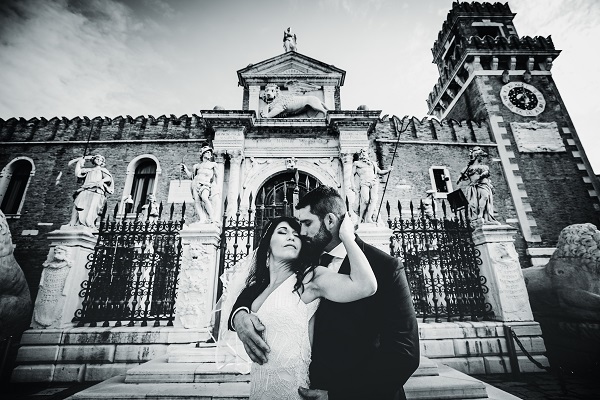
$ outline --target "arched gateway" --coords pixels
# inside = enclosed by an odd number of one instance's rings
[[[270,219],[280,216],[291,216],[295,215],[295,206],[303,195],[321,184],[318,179],[308,174],[297,171],[288,171],[274,175],[266,181],[258,191],[258,195],[255,201],[254,234],[254,244],[257,245],[258,241],[262,235],[262,229]]]

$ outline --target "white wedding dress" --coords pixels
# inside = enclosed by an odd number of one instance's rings
[[[249,400],[282,400],[286,399],[303,400],[298,393],[298,386],[309,387],[309,366],[311,359],[311,348],[309,336],[309,322],[319,306],[319,298],[306,305],[293,290],[297,278],[293,274],[269,295],[256,313],[265,327],[263,336],[271,350],[267,355],[269,361],[262,365],[251,362],[236,334],[227,330],[227,321],[235,301],[245,286],[247,277],[255,262],[255,252],[219,277],[223,281],[224,293],[214,311],[221,311],[220,335],[217,344],[217,365],[219,369],[230,366],[242,374],[250,373],[251,390]]]
[[[308,304],[304,303],[293,289],[296,281],[296,275],[292,275],[269,295],[256,313],[265,327],[263,336],[270,347],[271,351],[267,354],[268,362],[261,365],[252,363],[250,374],[250,400],[303,400],[298,393],[298,386],[309,388],[309,366],[311,359],[311,347],[309,337],[309,322],[319,305],[318,299]]]

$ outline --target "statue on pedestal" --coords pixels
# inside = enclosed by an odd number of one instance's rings
[[[283,45],[285,52],[293,51],[297,51],[296,40],[296,36],[295,34],[291,32],[290,27],[288,27],[284,32],[283,41]]]
[[[356,191],[354,187],[354,176],[358,174],[359,180],[359,201],[358,214],[361,222],[369,223],[373,223],[373,220],[378,199],[379,181],[379,176],[387,174],[392,171],[392,166],[388,169],[383,170],[378,167],[376,163],[369,159],[367,149],[361,149],[358,155],[358,159],[353,162],[352,171],[352,189]]]
[[[23,272],[14,257],[13,252],[14,248],[8,224],[5,216],[0,210],[0,340],[13,335],[19,334],[29,326],[31,311],[31,299],[29,289]]]
[[[153,223],[157,221],[159,216],[159,205],[154,194],[149,194],[147,197],[147,202],[142,208],[142,212],[148,222]]]
[[[103,209],[106,199],[106,194],[112,194],[114,191],[114,185],[113,178],[109,171],[105,168],[105,158],[99,154],[82,157],[78,159],[75,168],[75,175],[79,178],[84,178],[83,185],[73,194],[74,202],[74,206],[69,224],[71,226],[82,226],[94,228],[97,220]],[[84,167],[85,160],[90,160],[94,166],[90,168]]]
[[[217,181],[218,174],[217,169],[217,163],[213,161],[213,151],[211,147],[207,146],[203,146],[200,151],[201,162],[193,165],[191,172],[184,163],[180,164],[182,173],[183,172],[192,180],[191,190],[195,208],[198,218],[198,222],[205,223],[212,223],[214,220],[214,210],[211,201],[211,194],[213,194],[213,186]]]
[[[500,224],[494,216],[494,208],[493,201],[494,189],[490,179],[489,167],[482,163],[482,158],[489,156],[478,145],[470,150],[470,159],[468,165],[461,171],[461,175],[457,183],[468,181],[466,197],[468,201],[468,207],[471,216],[477,216],[473,219],[482,220],[484,224]]]

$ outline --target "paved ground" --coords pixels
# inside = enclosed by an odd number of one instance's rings
[[[600,377],[564,376],[560,379],[549,373],[545,372],[541,373],[534,373],[522,374],[517,377],[507,374],[485,375],[473,376],[500,389],[523,399],[540,399],[563,400],[579,399],[592,400],[600,399]]]
[[[477,378],[523,399],[577,400],[592,400],[600,399],[600,377],[594,377],[586,378],[574,376],[565,376],[562,383],[554,376],[548,373],[535,373],[533,374],[522,374],[517,377],[507,374],[475,376]],[[78,383],[76,384],[1,384],[0,397],[4,400],[61,400],[92,385],[88,383]]]

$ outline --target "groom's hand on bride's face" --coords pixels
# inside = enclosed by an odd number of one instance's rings
[[[238,312],[234,318],[234,326],[238,335],[244,346],[245,350],[252,361],[262,365],[262,364],[267,362],[267,358],[266,353],[270,351],[270,348],[261,336],[265,328],[257,316],[244,312]]]

